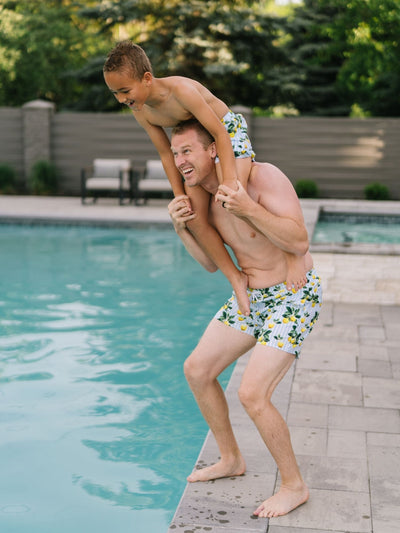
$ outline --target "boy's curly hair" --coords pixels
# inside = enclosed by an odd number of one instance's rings
[[[120,42],[112,49],[108,55],[103,68],[103,72],[112,72],[125,71],[133,78],[140,81],[146,72],[153,73],[151,63],[145,52],[140,46],[135,44],[128,40]]]

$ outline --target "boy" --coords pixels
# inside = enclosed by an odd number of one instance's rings
[[[144,128],[158,151],[165,171],[170,182],[175,197],[187,194],[190,200],[190,206],[196,217],[190,223],[190,230],[207,253],[231,283],[237,297],[240,310],[247,316],[250,311],[247,289],[248,281],[246,274],[237,269],[217,233],[207,221],[210,198],[209,194],[199,187],[185,191],[181,176],[175,166],[168,137],[164,129],[194,117],[206,128],[215,140],[219,159],[217,170],[220,183],[234,190],[238,189],[237,180],[246,188],[248,178],[254,153],[247,135],[247,126],[243,117],[232,112],[225,103],[216,97],[201,84],[191,79],[177,76],[158,78],[153,77],[151,64],[143,49],[129,41],[122,41],[110,52],[103,69],[106,84],[119,102],[127,105],[140,125]],[[287,254],[290,270],[287,281],[288,285],[296,289],[300,288],[306,281],[302,258],[295,258],[292,254]]]

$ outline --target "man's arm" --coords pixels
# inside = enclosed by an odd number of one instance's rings
[[[249,185],[250,196],[238,181],[238,191],[230,189],[224,185],[220,186],[219,191],[216,196],[219,201],[224,202],[228,211],[243,219],[268,238],[271,242],[284,251],[298,255],[303,255],[308,251],[309,243],[299,200],[289,180],[278,168],[266,163],[255,165]]]
[[[186,227],[186,223],[191,220],[196,216],[193,212],[189,210],[187,203],[188,196],[180,196],[175,198],[169,203],[168,208],[169,213],[173,222],[174,228],[176,232],[181,239],[187,251],[203,268],[212,273],[218,271],[217,267],[199,245],[193,235]]]

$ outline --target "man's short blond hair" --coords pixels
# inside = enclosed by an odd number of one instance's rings
[[[103,72],[113,72],[124,71],[133,78],[140,81],[142,80],[145,73],[149,71],[152,75],[152,67],[149,59],[143,49],[139,46],[128,40],[119,42],[110,52],[108,55],[103,68]]]
[[[212,136],[197,119],[190,119],[188,120],[179,122],[172,130],[171,134],[173,138],[173,136],[178,134],[182,134],[189,130],[193,130],[197,132],[199,140],[205,149],[206,149],[214,142],[214,138]]]

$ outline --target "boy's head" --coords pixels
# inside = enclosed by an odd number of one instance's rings
[[[107,58],[103,68],[103,72],[123,72],[138,81],[142,80],[145,73],[149,71],[152,75],[152,67],[150,61],[143,49],[129,40],[120,42],[112,49]]]

